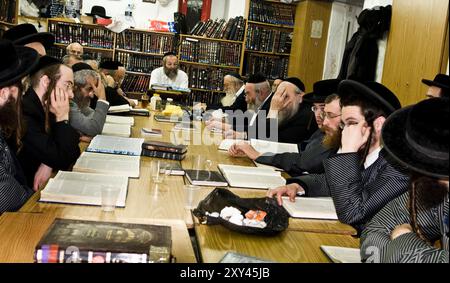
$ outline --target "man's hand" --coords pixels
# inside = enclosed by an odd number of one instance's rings
[[[271,101],[270,111],[280,111],[288,107],[289,103],[286,90],[282,91],[283,92],[280,91],[275,93]]]
[[[223,123],[219,121],[210,121],[206,123],[206,125],[207,129],[212,130],[219,130],[223,132],[229,131],[231,129],[231,125],[224,123]]]
[[[39,167],[34,177],[33,190],[36,191],[37,191],[48,181],[52,174],[52,168],[42,163]]]
[[[276,195],[278,204],[282,207],[282,196],[286,194],[291,202],[295,202],[295,198],[297,193],[301,192],[305,192],[304,189],[298,184],[294,183],[288,185],[279,187],[275,189],[270,189],[267,193],[267,197],[271,198],[275,195]]]
[[[93,89],[95,95],[98,99],[107,101],[106,100],[106,97],[105,88],[101,80],[99,79],[97,80],[97,84],[93,78],[88,77],[87,81],[91,86]]]
[[[410,224],[405,224],[397,226],[392,232],[391,235],[391,240],[394,240],[400,236],[405,234],[413,232],[413,230]]]
[[[260,155],[261,157],[261,153],[254,149],[250,144],[240,142],[242,143],[236,143],[231,146],[229,150],[229,155],[233,156],[234,157],[241,157],[246,156],[252,160],[256,160]]]
[[[55,88],[50,95],[50,109],[49,107],[50,112],[54,114],[56,118],[56,122],[60,122],[69,119],[69,113],[70,109],[69,102],[69,96],[66,91],[60,88]]]
[[[232,139],[243,140],[247,137],[245,137],[245,132],[237,132],[233,130],[230,129],[230,130],[224,132],[223,138],[224,137],[226,139]]]
[[[80,136],[80,142],[90,143],[92,141],[92,137],[86,136]]]
[[[342,137],[341,141],[342,145],[342,153],[351,153],[358,152],[359,149],[367,143],[371,130],[371,128],[365,125],[366,121],[362,121],[355,125],[350,125],[345,127],[342,132]]]

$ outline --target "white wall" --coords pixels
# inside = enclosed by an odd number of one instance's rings
[[[379,51],[377,67],[376,76],[376,80],[377,82],[381,82],[382,78],[385,59],[386,48],[387,44],[388,33],[386,33],[386,34],[378,43]],[[376,6],[381,6],[392,5],[392,0],[365,0],[364,3],[364,9],[369,9]]]
[[[233,18],[239,16],[244,16],[245,10],[245,5],[246,1],[244,0],[212,0],[211,13],[211,19],[223,19],[221,18],[228,20],[229,18]]]
[[[357,31],[358,27],[356,17],[361,12],[362,8],[357,6],[345,4],[338,2],[334,2],[332,5],[326,50],[324,64],[323,79],[329,79],[336,78],[339,74],[346,43],[350,40],[353,34]]]
[[[107,15],[113,17],[119,15],[123,15],[127,6],[129,3],[134,4],[135,8],[133,11],[133,15],[136,22],[136,28],[144,28],[144,29],[149,27],[149,20],[173,21],[174,19],[173,14],[178,11],[178,0],[172,0],[166,7],[162,7],[158,0],[155,4],[150,3],[146,3],[141,0],[83,0],[83,6],[82,11],[83,15],[90,12],[92,6],[97,5],[105,7]]]

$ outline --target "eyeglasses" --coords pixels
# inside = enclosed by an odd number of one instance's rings
[[[72,92],[74,88],[74,84],[71,82],[65,82],[64,84],[66,92],[67,91],[71,91],[72,89]]]
[[[348,122],[348,124],[345,124],[345,123],[341,121],[339,125],[340,129],[342,130],[346,127],[356,125],[360,124],[358,123],[360,122],[352,121]]]
[[[312,106],[311,111],[314,112],[320,111],[323,112],[324,111],[324,107]]]
[[[323,111],[324,112],[320,113],[320,118],[324,119],[326,118],[331,120],[332,119],[342,116],[342,114],[339,114],[339,115]]]

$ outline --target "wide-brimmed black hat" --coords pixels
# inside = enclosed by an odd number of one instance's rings
[[[298,78],[294,77],[288,77],[290,78],[286,78],[283,82],[288,82],[295,85],[296,86],[303,92],[305,91],[305,86],[303,82]]]
[[[112,70],[118,70],[119,66],[120,67],[124,65],[120,62],[118,61],[114,61],[108,60],[110,61],[104,61],[99,64],[99,68],[101,69]]]
[[[324,80],[314,83],[313,88],[313,92],[304,95],[303,100],[312,103],[324,103],[327,97],[333,94],[337,93],[338,86],[341,81],[340,79],[327,79],[329,80]]]
[[[395,94],[382,84],[375,82],[369,82],[361,83],[356,81],[350,80],[344,80],[339,84],[338,89],[338,94],[341,99],[341,102],[344,102],[350,98],[355,97],[359,97],[369,101],[382,109],[388,116],[392,113],[401,108],[401,104]]]
[[[422,82],[427,85],[430,86],[435,86],[441,88],[450,89],[450,76],[443,74],[439,74],[435,76],[434,80],[423,79]]]
[[[35,42],[39,42],[47,49],[53,46],[55,41],[55,37],[52,33],[46,32],[39,32],[34,25],[27,23],[21,24],[13,27],[6,31],[3,36],[3,39],[7,39],[13,41],[14,44],[19,45],[24,45]]]
[[[32,75],[36,73],[40,70],[47,67],[52,66],[50,65],[62,64],[61,60],[58,59],[53,57],[49,56],[46,55],[39,58],[39,61],[35,68],[34,67],[30,74]]]
[[[12,42],[8,40],[0,39],[0,54],[5,54],[0,62],[0,87],[9,86],[14,84],[19,81],[25,76],[29,74],[38,63],[39,55],[34,49],[22,46],[14,46]]]
[[[440,98],[432,98],[421,102],[415,105],[404,108],[393,113],[385,122],[382,131],[382,139],[385,149],[396,159],[411,170],[427,176],[442,179],[448,179],[449,173],[449,127],[448,123],[450,103],[448,99]]]
[[[102,18],[109,19],[112,17],[106,16],[106,11],[104,7],[102,6],[92,6],[91,11],[90,13],[86,13],[86,15],[91,16],[98,16]]]

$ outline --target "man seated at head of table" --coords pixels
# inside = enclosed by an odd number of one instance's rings
[[[340,80],[336,79],[317,81],[313,87],[313,92],[305,95],[303,99],[313,104],[312,109],[319,128],[311,137],[298,145],[299,153],[285,153],[281,154],[265,153],[264,154],[257,151],[248,143],[237,143],[232,146],[229,151],[231,156],[246,156],[259,163],[274,166],[284,170],[291,176],[298,176],[306,173],[319,174],[324,172],[323,164],[323,160],[336,153],[339,147],[341,131],[339,127],[341,114],[340,100],[336,93]]]
[[[340,83],[338,90],[342,107],[341,126],[342,130],[341,146],[337,154],[328,158],[324,162],[325,174],[313,174],[287,179],[287,185],[268,191],[268,197],[277,196],[278,204],[282,204],[281,195],[289,196],[290,201],[294,201],[296,194],[312,197],[321,197],[332,196],[339,220],[344,223],[354,226],[360,233],[370,219],[388,203],[406,191],[409,183],[409,177],[405,168],[392,159],[382,147],[381,138],[381,131],[384,123],[391,113],[401,108],[400,102],[392,92],[381,84],[374,82],[370,82],[363,84],[355,81],[347,80]]]
[[[186,89],[189,87],[188,76],[185,72],[179,69],[179,64],[178,59],[175,53],[171,52],[168,52],[164,54],[162,61],[163,65],[164,66],[154,69],[151,74],[150,86],[155,84],[162,85],[167,85],[178,88],[182,88]]]
[[[28,47],[18,46],[14,46],[12,42],[8,40],[0,40],[0,54],[8,54],[0,64],[0,215],[4,212],[18,210],[28,199],[33,194],[33,190],[28,186],[21,166],[17,159],[15,150],[11,149],[7,142],[8,139],[14,142],[15,147],[20,148],[21,144],[22,132],[21,130],[23,126],[20,103],[22,92],[22,85],[21,80],[29,74],[35,67],[38,62],[38,53],[34,50]]]

